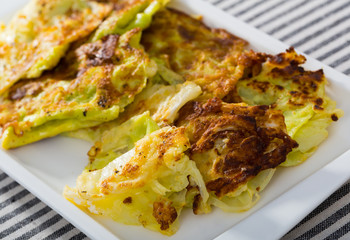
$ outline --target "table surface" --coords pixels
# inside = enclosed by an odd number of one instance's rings
[[[221,0],[205,0],[263,31],[334,68],[350,76],[350,0],[344,0]],[[85,235],[0,170],[0,239],[88,239]],[[350,180],[341,187],[282,238],[283,240],[292,239],[350,239]]]

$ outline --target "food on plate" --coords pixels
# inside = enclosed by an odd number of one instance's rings
[[[150,25],[152,20],[152,16],[169,2],[169,0],[120,0],[116,1],[110,0],[105,2],[114,2],[114,11],[103,21],[95,32],[90,37],[93,42],[107,35],[112,34],[122,34],[127,31],[131,30],[135,28],[139,28],[144,29]]]
[[[290,125],[297,117],[292,114],[303,105],[291,105],[282,100],[284,92],[274,92],[274,89],[281,90],[283,85],[287,95],[293,90],[306,92],[306,87],[310,86],[307,97],[296,96],[296,100],[309,102],[315,104],[314,100],[321,96],[329,106],[323,115],[317,112],[312,113],[323,118],[324,128],[318,131],[323,131],[332,120],[332,116],[341,117],[341,111],[336,109],[334,103],[325,94],[324,90],[326,81],[322,72],[305,71],[300,65],[305,59],[292,49],[275,56],[246,50],[246,42],[222,30],[214,30],[207,27],[200,21],[174,10],[161,10],[154,17],[151,26],[144,31],[141,41],[150,57],[157,63],[158,72],[147,84],[145,88],[116,120],[98,126],[69,133],[69,135],[77,137],[98,134],[89,152],[90,164],[86,167],[91,171],[108,167],[108,163],[121,154],[125,154],[134,145],[132,140],[127,147],[123,136],[118,134],[126,126],[130,126],[129,121],[139,117],[145,112],[160,128],[169,125],[185,128],[185,134],[189,139],[191,147],[184,153],[197,164],[193,167],[201,173],[209,199],[204,201],[198,188],[191,186],[187,187],[186,196],[186,206],[190,206],[196,214],[209,213],[213,205],[226,211],[237,212],[248,210],[258,201],[260,192],[267,186],[277,167],[282,164],[293,165],[294,153],[305,147],[305,142],[301,141],[301,147],[293,137]],[[254,85],[258,80],[267,82],[273,88],[266,92]],[[315,132],[309,127],[305,132],[310,138]],[[306,123],[316,128],[313,121],[306,119],[301,125]],[[290,68],[299,70],[299,75],[291,72]],[[310,83],[315,80],[319,81],[316,88]],[[271,99],[266,93],[272,93],[276,98]],[[321,141],[313,141],[315,147]],[[230,75],[232,81],[225,82]],[[283,74],[279,67],[289,74]],[[278,84],[276,78],[283,83]],[[311,99],[310,95],[318,97]],[[274,74],[266,73],[271,70]],[[254,102],[259,100],[268,102]]]
[[[70,43],[87,36],[95,30],[106,16],[108,16],[112,8],[111,4],[95,1],[91,1],[77,0],[73,1],[65,0],[33,0],[22,10],[17,14],[7,26],[3,26],[0,32],[0,77],[0,94],[4,92],[15,83],[21,79],[26,78],[35,78],[40,76],[44,70],[51,69],[56,66],[60,59],[65,53],[69,47]]]
[[[306,160],[327,136],[327,127],[344,114],[326,94],[325,87],[327,82],[322,71],[307,71],[301,65],[307,60],[291,48],[285,52],[275,55],[251,51],[247,42],[222,29],[208,28],[199,17],[195,18],[173,9],[165,8],[167,0],[54,1],[34,0],[0,34],[2,70],[4,76],[0,80],[0,126],[2,130],[2,145],[5,149],[17,147],[59,134],[84,139],[93,144],[87,154],[89,162],[77,180],[75,187],[66,187],[63,194],[68,200],[91,213],[106,216],[124,224],[140,225],[167,235],[175,234],[179,226],[179,217],[183,208],[191,208],[195,214],[209,213],[214,206],[230,212],[248,211],[258,200],[261,192],[272,178],[278,166],[294,166]],[[15,41],[12,49],[5,47],[14,42],[6,41],[7,37]],[[36,41],[43,41],[42,47],[35,48]],[[12,74],[18,67],[22,70]],[[58,42],[57,36],[64,37]]]
[[[232,211],[240,211],[245,210],[250,208],[254,200],[258,198],[258,193],[262,188],[251,189],[250,194],[251,200],[241,202],[247,204],[246,209],[242,206],[230,205],[235,199],[246,195],[248,181],[256,176],[262,171],[275,168],[286,160],[286,155],[294,148],[298,145],[287,133],[283,115],[280,111],[270,109],[267,105],[255,106],[247,106],[244,104],[231,104],[225,103],[216,97],[205,101],[193,101],[184,106],[179,113],[180,114],[175,125],[185,127],[191,146],[189,153],[190,158],[195,162],[204,179],[207,189],[210,192],[213,199],[213,205],[219,201],[227,204],[226,211],[232,206]],[[194,206],[200,205],[194,202]],[[194,213],[198,210],[194,208]]]
[[[152,230],[159,231],[164,234],[169,235],[175,233],[179,225],[178,220],[181,212],[186,203],[186,193],[189,186],[198,188],[204,202],[208,199],[208,194],[205,189],[205,185],[195,163],[184,152],[191,146],[183,128],[165,127],[146,136],[137,142],[132,150],[117,158],[101,169],[93,171],[85,170],[77,180],[77,185],[74,189],[67,187],[64,192],[65,197],[81,207],[87,208],[93,213],[108,216],[115,220],[126,224],[141,225]]]
[[[115,119],[127,104],[131,103],[134,96],[146,86],[147,79],[153,76],[157,70],[155,62],[150,60],[139,43],[142,29],[147,27],[153,14],[167,2],[159,0],[140,0],[136,1],[106,1],[103,6],[111,5],[114,9],[106,19],[102,21],[106,14],[94,26],[89,33],[94,34],[100,32],[98,38],[87,39],[88,33],[81,37],[72,33],[76,38],[66,44],[67,49],[70,42],[75,41],[71,44],[64,57],[56,67],[39,77],[42,71],[34,76],[21,75],[15,84],[1,94],[0,113],[0,125],[2,129],[2,146],[7,149],[16,147],[56,135],[63,132],[97,125]],[[55,16],[65,9],[62,13],[76,11],[76,17],[80,16],[76,7],[80,7],[99,4],[94,1],[54,1],[47,5],[45,1],[34,0],[27,7],[40,5],[36,8],[31,8],[33,16],[43,14],[47,22],[58,21]],[[76,22],[58,15],[59,22],[82,31],[81,21]],[[119,18],[114,20],[118,27],[104,35],[101,31],[106,27],[117,11]],[[57,30],[50,28],[54,35],[60,35],[61,27]],[[3,60],[14,56],[11,52],[5,53]],[[53,17],[48,13],[44,13],[42,8],[53,11]],[[53,54],[57,59],[55,65],[64,53],[60,55]],[[2,78],[0,85],[8,81]],[[15,17],[13,24],[19,24]],[[13,51],[20,51],[15,46]],[[30,23],[36,27],[34,20]],[[46,46],[50,51],[53,47]],[[45,57],[45,61],[50,59]]]
[[[292,47],[285,52],[274,56],[269,56],[263,63],[260,72],[249,78],[241,79],[237,85],[237,91],[242,100],[250,105],[270,105],[274,109],[282,111],[284,116],[288,134],[300,145],[292,151],[287,157],[286,161],[281,164],[284,166],[291,166],[299,164],[304,161],[316,150],[318,145],[328,136],[327,128],[332,121],[336,121],[343,115],[342,111],[336,108],[336,103],[327,96],[325,89],[327,82],[322,70],[312,71],[306,71],[301,65],[306,61],[305,57],[296,53]]]
[[[204,93],[210,96],[222,98],[235,89],[236,82],[244,75],[245,63],[240,57],[248,43],[222,29],[211,29],[204,25],[202,21],[193,18],[179,11],[172,9],[164,9],[155,15],[151,25],[144,33],[142,43],[151,57],[155,58],[165,66],[179,74],[187,81],[192,81],[201,87]]]
[[[138,27],[121,35],[109,35],[95,42],[83,44],[75,51],[76,59],[78,63],[76,77],[72,79],[60,78],[61,72],[50,72],[37,79],[22,80],[10,88],[7,94],[5,94],[1,105],[0,122],[3,128],[2,144],[3,148],[13,148],[59,134],[60,133],[86,127],[96,126],[103,122],[110,121],[118,117],[119,112],[123,110],[146,85],[147,79],[153,76],[156,72],[156,65],[147,55],[139,44],[141,31]]]

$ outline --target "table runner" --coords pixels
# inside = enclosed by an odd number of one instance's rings
[[[338,70],[350,76],[350,1],[346,0],[205,0],[238,18],[309,55]],[[88,239],[85,235],[37,198],[0,170],[0,239]],[[341,187],[282,238],[283,240],[292,239],[350,239],[350,180]]]

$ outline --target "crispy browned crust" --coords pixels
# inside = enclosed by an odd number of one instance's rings
[[[78,49],[76,52],[79,62],[79,69],[78,76],[85,72],[90,67],[98,66],[110,64],[114,64],[120,60],[114,55],[119,36],[120,35],[108,35],[104,37],[100,41],[93,43],[87,44]]]
[[[158,224],[160,224],[160,229],[163,230],[167,230],[171,224],[175,221],[178,215],[176,210],[175,207],[172,206],[172,202],[167,200],[163,201],[153,202],[153,215],[155,218]]]
[[[132,202],[132,197],[128,197],[124,199],[123,202],[125,204],[131,204]]]
[[[207,26],[200,20],[195,19],[182,12],[172,9],[168,9],[159,12],[155,15],[151,25],[144,33],[142,39],[142,43],[151,57],[156,57],[163,60],[168,67],[181,75],[188,81],[192,81],[201,86],[202,90],[211,95],[222,98],[235,88],[236,81],[243,76],[244,72],[243,59],[239,60],[240,56],[248,44],[247,42],[237,37],[222,29],[212,29]]]
[[[285,91],[284,87],[273,83],[273,79],[279,79],[281,84],[285,84],[288,88],[289,99],[287,103],[291,109],[302,106],[312,101],[315,110],[323,110],[323,106],[324,100],[319,97],[320,86],[324,85],[326,80],[322,69],[314,71],[306,71],[301,65],[306,61],[305,57],[296,53],[293,47],[291,47],[284,52],[274,56],[270,55],[265,55],[264,58],[260,58],[258,61],[254,60],[253,61],[265,64],[265,70],[264,75],[258,76],[261,72],[257,72],[245,78],[240,79],[240,81],[245,82],[248,87],[254,90],[258,93],[264,94],[271,90],[278,96],[282,95],[283,91]],[[249,59],[254,55],[246,56],[248,63]],[[253,64],[256,69],[259,64]],[[251,70],[252,68],[248,66],[247,70]],[[254,77],[260,77],[259,81]],[[267,79],[264,81],[261,79]]]
[[[48,117],[52,113],[57,112],[57,109],[64,109],[75,103],[69,103],[68,98],[80,95],[82,99],[87,97],[87,90],[92,83],[96,88],[96,107],[103,109],[107,109],[119,103],[123,96],[127,95],[131,97],[140,91],[140,86],[136,85],[128,84],[129,80],[142,79],[145,77],[137,73],[133,75],[129,74],[125,74],[119,77],[117,81],[124,81],[124,84],[118,89],[112,82],[112,72],[115,66],[120,65],[125,58],[132,56],[140,57],[145,51],[131,47],[127,41],[121,45],[120,40],[118,35],[109,35],[93,43],[86,43],[79,46],[74,46],[68,54],[55,69],[48,71],[42,76],[36,79],[23,79],[12,86],[2,100],[0,104],[0,110],[3,114],[0,117],[0,125],[3,131],[11,125],[15,128],[16,134],[21,135],[22,129],[17,129],[22,118],[20,114],[24,109],[26,115],[36,114],[41,108]],[[87,75],[85,71],[96,67],[100,67],[99,74]],[[128,32],[129,38],[141,31],[138,27]],[[28,127],[22,125],[22,128],[29,128],[32,123],[28,121]],[[68,83],[67,87],[63,88],[61,83]],[[81,115],[86,116],[88,112],[84,111]],[[40,94],[39,99],[35,98]],[[57,96],[54,101],[54,96]]]
[[[188,148],[189,144],[188,139],[185,134],[185,129],[181,127],[177,128],[173,127],[166,127],[155,137],[151,139],[146,136],[144,139],[135,144],[135,155],[124,165],[120,171],[116,169],[116,174],[105,179],[101,184],[101,191],[105,194],[111,193],[112,189],[117,189],[122,190],[135,188],[144,186],[146,182],[146,179],[159,170],[163,166],[165,162],[171,159],[171,161],[179,161],[183,156],[182,152],[179,154],[173,152],[174,148],[181,146],[185,147],[184,151]],[[115,177],[117,175],[126,181],[117,181]],[[152,172],[148,170],[152,168]]]
[[[214,98],[204,102],[192,102],[183,107],[179,115],[180,117],[176,124],[179,126],[185,126],[192,146],[190,152],[192,159],[196,161],[200,171],[203,175],[208,190],[213,192],[220,197],[235,190],[241,184],[246,182],[263,170],[276,167],[280,164],[285,161],[287,155],[293,148],[299,145],[287,135],[283,116],[280,111],[273,110],[266,106],[245,106],[237,104],[229,104],[223,103],[219,98]],[[208,158],[203,157],[210,152],[212,155]]]
[[[240,55],[239,60],[239,64],[243,66],[244,68],[244,73],[242,77],[242,79],[255,77],[256,76],[261,72],[262,66],[262,65],[271,55],[265,53],[255,52],[252,50],[244,52]]]
[[[109,15],[112,9],[112,5],[107,1],[103,4],[98,4],[99,7],[91,5],[81,10],[76,10],[71,8],[64,12],[59,13],[60,17],[60,21],[55,21],[56,24],[51,24],[53,15],[49,13],[51,7],[56,7],[56,3],[51,4],[49,0],[36,1],[37,13],[28,17],[25,12],[21,12],[13,21],[23,19],[31,19],[30,22],[35,24],[25,31],[30,31],[32,39],[24,41],[22,40],[11,40],[11,42],[2,41],[0,45],[1,58],[5,68],[2,71],[0,92],[2,96],[14,84],[27,76],[26,72],[45,56],[45,52],[52,49],[44,49],[70,44],[80,39],[85,38],[95,30],[105,17]],[[16,23],[12,21],[11,26],[18,27]],[[48,67],[43,67],[48,70],[52,68],[52,66]],[[24,22],[22,25],[25,26]]]
[[[194,214],[199,215],[201,213],[200,210],[200,205],[202,201],[203,203],[203,200],[200,194],[198,194],[194,197],[192,206],[193,212]]]
[[[269,59],[269,62],[275,67],[271,70],[269,75],[273,77],[282,77],[287,80],[292,79],[293,83],[299,84],[298,90],[305,94],[309,94],[311,92],[315,92],[321,83],[324,82],[324,75],[322,69],[315,71],[308,71],[304,70],[304,68],[299,65],[303,64],[306,60],[305,57],[296,53],[293,48],[289,48],[285,53],[281,53]]]

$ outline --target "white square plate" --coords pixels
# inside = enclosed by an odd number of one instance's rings
[[[345,115],[340,120],[329,128],[329,138],[323,142],[315,154],[302,165],[290,168],[279,168],[268,187],[262,192],[260,202],[250,210],[244,213],[226,213],[216,208],[211,214],[195,216],[189,208],[180,215],[180,229],[174,236],[168,237],[145,229],[139,226],[126,226],[101,217],[95,216],[84,212],[70,203],[61,196],[64,185],[74,186],[76,178],[87,163],[86,153],[90,147],[88,143],[75,139],[60,137],[48,139],[13,150],[8,151],[0,150],[0,167],[12,177],[86,234],[93,239],[172,239],[212,239],[216,237],[220,239],[278,239],[291,228],[350,177],[350,143],[350,79],[346,76],[323,64],[307,56],[306,68],[312,70],[323,68],[326,76],[330,83],[327,90],[329,95],[338,102],[338,108],[344,109]],[[223,28],[250,42],[253,49],[274,54],[284,51],[288,46],[231,16],[209,4],[198,0],[174,0],[171,6],[191,14],[202,15],[209,26]],[[0,9],[0,19],[7,20],[11,13],[23,5],[28,0],[14,1],[0,0],[1,5],[6,7]]]

